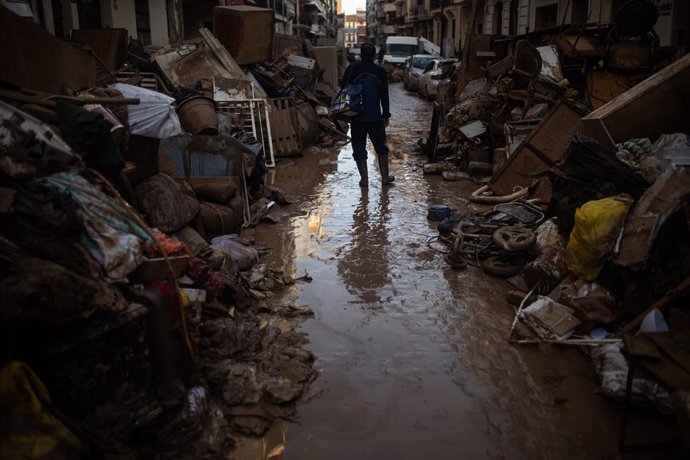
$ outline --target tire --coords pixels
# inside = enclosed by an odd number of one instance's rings
[[[531,249],[536,244],[536,234],[531,230],[527,228],[518,226],[508,226],[499,228],[493,233],[492,238],[494,243],[503,249],[510,252],[523,251]]]
[[[484,272],[490,275],[502,277],[509,277],[515,275],[521,271],[525,264],[525,261],[519,258],[507,256],[492,256],[483,260],[481,263],[482,268]]]

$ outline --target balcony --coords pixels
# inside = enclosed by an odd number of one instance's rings
[[[386,3],[383,7],[383,11],[386,13],[395,13],[397,8],[396,9],[396,5],[392,3]]]
[[[309,0],[308,2],[304,4],[305,10],[308,11],[313,11],[315,10],[321,13],[325,14],[326,12],[325,6],[321,0]]]
[[[447,7],[451,6],[452,2],[451,0],[431,0],[430,3],[430,10],[432,13],[438,11],[440,11],[442,7]]]
[[[397,27],[394,25],[385,25],[383,28],[383,33],[386,35],[393,35],[397,33]]]

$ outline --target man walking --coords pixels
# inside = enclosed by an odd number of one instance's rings
[[[389,149],[386,144],[386,135],[385,130],[389,123],[390,115],[387,75],[384,69],[374,63],[375,47],[370,43],[364,43],[361,47],[361,61],[349,65],[344,74],[342,82],[343,86],[355,83],[363,85],[363,99],[364,111],[350,119],[350,132],[352,140],[353,154],[361,179],[359,183],[360,187],[368,187],[367,154],[366,143],[368,135],[377,154],[383,186],[391,185],[394,180],[393,176],[389,175],[388,160]]]

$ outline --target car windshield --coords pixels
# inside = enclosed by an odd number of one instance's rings
[[[386,47],[387,54],[395,56],[408,56],[414,54],[417,50],[417,45],[409,44],[387,44]]]
[[[432,60],[431,60],[426,67],[424,71],[424,73],[430,72],[431,71],[435,69],[435,67],[436,61]]]
[[[411,66],[416,68],[423,69],[432,61],[433,57],[429,56],[430,57],[417,57],[413,58],[411,62]]]

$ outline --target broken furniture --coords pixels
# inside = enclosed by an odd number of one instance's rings
[[[690,132],[690,70],[690,54],[684,56],[588,115],[582,119],[583,133],[595,139],[605,146],[610,147],[633,138],[651,138],[654,142],[662,133],[681,132]]]
[[[530,186],[534,179],[533,175],[551,168],[560,160],[569,145],[571,137],[582,131],[581,119],[582,115],[581,111],[569,102],[559,101],[551,109],[525,139],[508,159],[501,169],[494,175],[490,183],[491,188],[497,195],[508,195],[516,192],[516,190]]]

